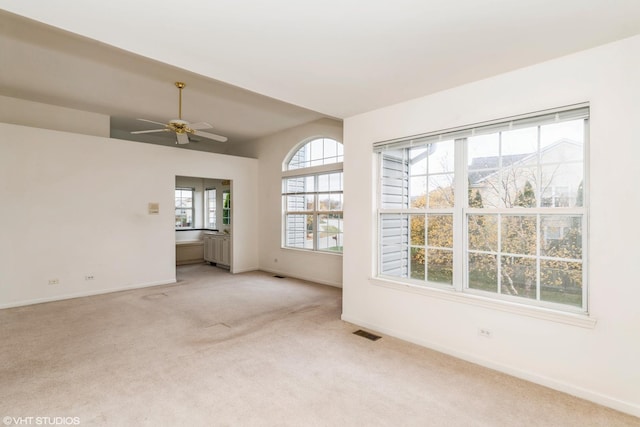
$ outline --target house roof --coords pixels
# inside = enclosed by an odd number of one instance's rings
[[[538,152],[525,153],[501,156],[502,160],[502,166],[500,167],[500,156],[474,157],[471,163],[468,167],[468,172],[469,184],[474,185],[480,184],[487,178],[494,175],[498,172],[498,168],[503,169],[525,164],[527,162],[533,159],[537,156]],[[541,149],[542,155],[551,151],[555,150],[564,145],[569,145],[578,148],[582,148],[582,144],[576,141],[567,138],[563,138]]]
[[[489,156],[485,157],[475,157],[469,165],[468,168],[468,176],[471,184],[475,184],[481,181],[486,177],[494,173],[500,166],[500,156]],[[532,153],[527,153],[523,154],[518,154],[502,156],[502,167],[508,167],[519,161],[532,155]]]

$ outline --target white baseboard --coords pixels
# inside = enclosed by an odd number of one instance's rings
[[[252,268],[233,269],[230,270],[232,274],[238,274],[250,272],[255,271],[259,271],[261,270],[257,267],[250,267]]]
[[[164,280],[137,284],[105,289],[71,293],[49,297],[18,301],[5,304],[0,304],[0,309],[12,308],[30,305],[64,300],[89,296],[98,295],[127,290],[171,284],[175,284],[177,280],[173,279],[168,280]]]
[[[304,277],[301,275],[292,275],[286,272],[268,269],[261,268],[258,270],[271,274],[278,275],[316,283],[330,286],[340,288],[342,288],[342,283],[338,283],[329,281],[319,280],[314,277]]]
[[[348,315],[342,314],[341,319],[352,324],[407,341],[475,364],[480,365],[528,381],[596,403],[640,418],[640,405],[625,401],[587,389],[514,367],[509,365],[499,364],[487,359],[480,358],[472,354],[462,352],[408,335],[401,332],[369,323]]]

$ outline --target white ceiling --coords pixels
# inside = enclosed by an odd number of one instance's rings
[[[0,86],[3,93],[47,97],[81,107],[88,103],[96,111],[103,103],[106,114],[128,117],[132,114],[163,121],[176,109],[176,89],[166,82],[186,79],[184,114],[197,114],[188,110],[190,103],[201,107],[208,102],[212,117],[188,117],[192,121],[210,121],[218,132],[243,141],[323,116],[344,118],[640,33],[640,0],[327,0],[319,1],[289,0],[183,0],[179,2],[164,0],[117,0],[101,1],[79,0],[0,0],[0,8],[111,46],[57,32],[58,40],[40,41],[31,33],[12,28],[11,43],[29,49],[18,60],[54,70],[30,70],[20,84],[11,83],[3,70]],[[117,80],[90,90],[91,83],[111,75]],[[51,51],[68,61],[74,67],[55,66]],[[243,134],[238,126],[256,127],[254,134]],[[68,95],[78,87],[87,87],[86,94]],[[97,65],[96,78],[76,70],[90,71]],[[5,52],[2,66],[15,59]],[[12,16],[3,13],[0,23],[6,24]],[[257,129],[271,122],[272,129]],[[56,73],[70,77],[65,83]],[[128,91],[117,90],[116,83]]]
[[[169,133],[130,135],[129,131],[159,128],[159,126],[139,121],[135,118],[144,118],[164,123],[178,117],[178,90],[174,84],[175,80],[188,83],[183,95],[183,117],[192,122],[206,121],[213,126],[212,132],[227,136],[230,143],[215,143],[191,144],[180,147],[206,151],[231,152],[235,145],[324,117],[324,115],[217,81],[180,68],[161,63],[11,14],[0,12],[0,95],[93,112],[111,116],[111,131],[113,137],[174,146],[175,136]]]

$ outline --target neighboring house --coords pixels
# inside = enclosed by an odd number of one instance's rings
[[[524,200],[526,187],[535,194],[541,194],[539,207],[571,207],[583,203],[581,199],[583,148],[583,144],[565,138],[543,148],[539,152],[474,158],[469,165],[468,173],[470,197],[476,197],[476,190],[479,194],[484,207],[533,207],[537,205],[536,198]]]
[[[536,276],[533,261],[513,254],[523,254],[532,256],[538,253],[549,258],[541,262],[544,267],[540,274],[540,291],[550,294],[560,292],[569,296],[556,300],[570,304],[579,304],[579,296],[582,292],[582,269],[578,262],[582,253],[581,219],[577,216],[541,214],[526,211],[537,208],[570,208],[583,207],[583,143],[564,138],[534,152],[502,156],[480,157],[474,158],[468,168],[469,208],[485,208],[488,213],[493,209],[514,208],[512,215],[502,215],[498,225],[495,216],[490,217],[479,215],[469,215],[468,238],[476,244],[478,249],[487,250],[492,253],[499,248],[506,260],[501,271],[504,293],[519,295],[534,295]],[[493,270],[493,266],[476,265],[474,273],[479,276]],[[502,234],[502,241],[498,242],[498,234]],[[502,233],[496,232],[496,228],[500,228]]]

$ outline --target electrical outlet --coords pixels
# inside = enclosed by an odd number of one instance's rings
[[[93,280],[94,278],[94,276],[92,275],[86,275],[85,278],[85,280]]]
[[[58,285],[59,283],[59,279],[49,279],[48,284],[51,285]]]
[[[483,337],[487,338],[491,338],[492,334],[491,330],[484,328],[479,328],[478,330],[478,334]]]

